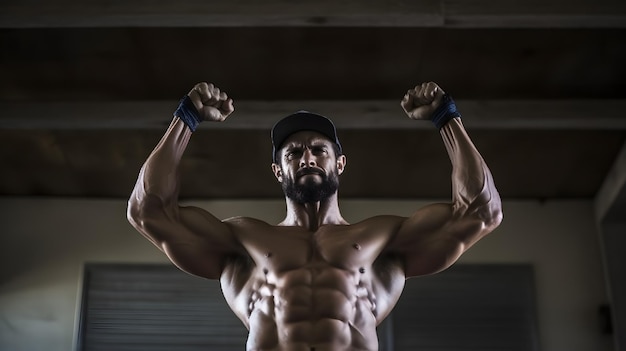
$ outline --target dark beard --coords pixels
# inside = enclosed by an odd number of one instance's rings
[[[316,184],[312,182],[307,182],[304,184],[296,184],[294,178],[284,177],[281,185],[286,197],[300,204],[313,203],[327,199],[338,191],[339,184],[339,180],[336,172],[331,172],[327,175],[319,175],[323,178],[321,184]]]

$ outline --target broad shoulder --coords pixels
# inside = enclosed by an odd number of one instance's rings
[[[250,217],[239,216],[228,218],[223,220],[223,222],[233,228],[248,227],[265,227],[269,228],[274,226],[262,220]]]
[[[391,238],[400,228],[406,219],[406,217],[391,215],[380,215],[368,218],[355,223],[348,226],[350,232],[353,232],[360,235],[368,235],[383,236]]]
[[[367,218],[353,224],[351,225],[354,227],[371,227],[373,226],[377,228],[380,227],[384,227],[393,228],[398,226],[402,224],[406,219],[406,217],[399,216],[395,215],[378,215],[371,217]]]

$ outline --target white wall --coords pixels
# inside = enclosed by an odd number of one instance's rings
[[[125,219],[125,200],[91,200],[0,198],[0,247],[2,251],[0,271],[0,350],[23,351],[65,351],[73,349],[76,317],[80,297],[81,269],[83,262],[166,262],[162,254],[132,229]],[[480,242],[464,255],[460,262],[473,263],[531,263],[535,267],[540,334],[543,351],[613,351],[611,338],[599,333],[596,312],[598,305],[607,301],[597,235],[591,201],[504,202],[505,218],[500,228]],[[253,216],[274,223],[279,221],[284,211],[283,200],[271,201],[224,201],[196,203],[222,218],[238,215]],[[410,201],[351,201],[341,201],[344,218],[354,222],[378,213],[406,215],[425,203]]]

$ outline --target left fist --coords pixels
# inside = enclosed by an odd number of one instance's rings
[[[441,105],[443,97],[445,93],[435,82],[427,82],[417,86],[413,89],[408,90],[401,102],[401,106],[409,118],[417,120],[430,120],[435,110]]]

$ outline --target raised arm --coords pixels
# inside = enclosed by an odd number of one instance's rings
[[[238,248],[228,226],[204,210],[193,207],[180,207],[178,203],[179,187],[179,167],[181,159],[193,132],[200,121],[222,121],[234,111],[232,99],[211,84],[201,83],[196,85],[182,101],[168,129],[141,169],[137,182],[128,203],[127,218],[134,227],[167,255],[173,263],[183,270],[192,274],[216,280],[221,274],[224,258]]]
[[[405,273],[408,277],[435,273],[450,266],[471,246],[498,226],[502,219],[501,201],[489,169],[465,130],[453,101],[434,83],[430,82],[418,86],[407,93],[401,103],[409,118],[419,120],[432,120],[439,129],[452,164],[452,202],[448,204],[433,204],[420,209],[404,221],[390,244],[390,250],[401,253],[405,262]]]

